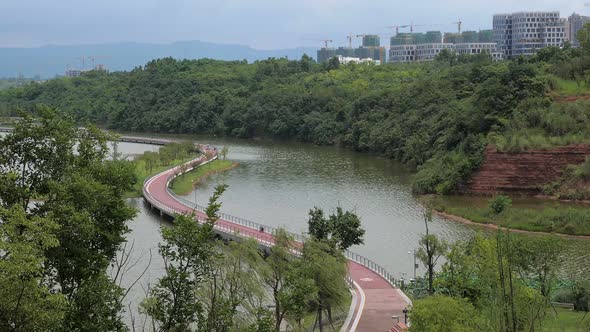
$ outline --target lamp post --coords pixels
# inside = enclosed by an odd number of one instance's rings
[[[413,260],[414,276],[413,278],[415,282],[416,278],[416,273],[418,266],[416,259],[416,249],[414,249],[413,252],[409,251],[408,252],[409,255],[412,255],[413,253]]]
[[[408,312],[409,312],[407,308],[408,307],[405,307],[402,312],[403,312],[404,316],[404,324],[407,325],[408,323],[407,319],[408,317]]]

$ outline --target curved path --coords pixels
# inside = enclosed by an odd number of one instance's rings
[[[391,317],[396,315],[403,322],[403,315],[402,310],[412,303],[406,295],[396,287],[394,278],[384,269],[370,260],[348,251],[346,255],[349,260],[349,274],[355,289],[355,294],[350,313],[341,331],[388,331],[398,322]],[[163,214],[171,216],[178,214],[194,213],[199,221],[203,221],[206,217],[203,207],[177,196],[169,190],[169,182],[176,176],[180,175],[180,167],[174,167],[145,180],[143,188],[143,197]],[[221,214],[215,226],[217,232],[230,237],[237,235],[256,239],[261,246],[270,247],[274,242],[274,228],[252,222],[225,214]],[[208,146],[200,147],[214,157],[207,161],[204,155],[187,163],[187,172],[203,164],[216,159],[216,150]],[[300,243],[305,239],[301,236],[293,234],[294,239]]]

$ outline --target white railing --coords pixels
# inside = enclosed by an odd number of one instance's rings
[[[231,236],[237,236],[255,239],[261,244],[270,248],[275,244],[264,234],[276,234],[278,230],[277,228],[265,225],[220,212],[219,216],[221,220],[229,222],[243,227],[233,227],[226,224],[216,223],[213,229]],[[169,175],[166,182],[168,194],[184,206],[191,210],[204,213],[206,208],[175,194],[169,187],[169,183],[176,177],[186,172],[190,171],[216,159],[216,155],[208,160],[202,162],[202,156],[186,163],[187,167],[181,172],[181,166],[174,167],[175,172]],[[398,287],[396,280],[393,275],[383,267],[371,260],[363,256],[347,250],[344,253],[346,258],[367,268],[379,275],[394,287]],[[168,171],[168,170],[150,177],[145,180],[143,186],[143,196],[150,204],[165,213],[173,217],[176,214],[187,214],[187,211],[167,206],[159,201],[148,192],[146,185],[150,180]],[[303,244],[307,238],[303,235],[290,232],[286,233],[297,242]],[[206,222],[202,217],[196,216],[197,221],[200,223]],[[252,230],[245,230],[244,227]]]

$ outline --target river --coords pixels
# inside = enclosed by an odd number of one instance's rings
[[[211,176],[200,184],[197,190],[185,196],[205,206],[216,184],[225,182],[229,187],[221,199],[223,212],[273,226],[282,226],[293,232],[306,232],[307,212],[315,206],[323,208],[329,214],[338,206],[358,214],[366,231],[364,245],[353,247],[352,250],[373,260],[393,273],[395,277],[413,278],[413,251],[418,245],[419,238],[425,231],[422,205],[411,192],[410,181],[411,173],[400,163],[368,154],[357,153],[334,147],[320,147],[302,143],[220,139],[207,137],[184,137],[200,142],[229,147],[228,159],[237,162],[239,166],[226,172]],[[142,199],[129,199],[130,204],[138,208],[138,215],[128,223],[131,231],[128,235],[129,245],[134,247],[132,261],[137,263],[126,275],[123,285],[128,286],[149,266],[139,282],[130,293],[127,299],[135,307],[145,297],[145,289],[164,273],[162,260],[157,253],[157,244],[161,240],[160,227],[170,225],[146,207]],[[564,275],[590,273],[590,241],[570,240],[564,255]],[[434,217],[429,226],[432,232],[451,242],[467,238],[480,229]],[[158,150],[156,146],[120,142],[117,149],[124,155],[140,154],[147,150]],[[482,198],[458,197],[464,204],[484,204]],[[417,273],[421,276],[425,271],[421,263]],[[150,250],[153,256],[150,264]],[[517,207],[520,201],[514,200]],[[526,205],[534,204],[527,200]]]

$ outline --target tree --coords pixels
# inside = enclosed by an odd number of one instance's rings
[[[0,331],[30,331],[55,330],[60,327],[66,310],[66,300],[62,294],[54,293],[50,287],[43,282],[44,266],[45,259],[44,250],[60,245],[54,233],[58,226],[53,220],[37,217],[29,218],[20,205],[16,205],[10,209],[0,208]]]
[[[210,199],[206,210],[207,216],[206,222],[200,225],[194,221],[194,215],[177,215],[175,221],[175,227],[162,227],[163,242],[159,246],[159,251],[164,260],[165,276],[159,279],[155,287],[151,289],[148,297],[142,303],[142,310],[158,323],[161,331],[185,331],[195,324],[204,322],[205,318],[203,301],[197,297],[197,289],[202,286],[210,276],[212,261],[216,256],[213,226],[219,217],[218,215],[221,205],[218,201],[227,186],[218,186]]]
[[[434,294],[434,276],[435,268],[439,258],[447,252],[448,244],[443,240],[439,240],[435,234],[430,234],[429,231],[428,223],[432,221],[432,212],[431,208],[427,208],[424,214],[424,219],[426,231],[426,234],[422,236],[419,242],[420,246],[416,254],[417,256],[427,268],[429,291],[430,295]]]
[[[549,303],[550,299],[557,276],[557,272],[563,261],[561,254],[564,248],[563,240],[556,236],[540,237],[525,237],[523,236],[514,241],[515,264],[522,280],[531,279],[543,298]]]
[[[223,146],[220,152],[221,155],[224,160],[225,160],[229,151],[229,148],[227,146]]]
[[[409,313],[409,318],[412,324],[409,331],[430,332],[446,331],[467,332],[483,331],[477,321],[478,314],[472,305],[468,302],[464,300],[437,294],[426,298],[414,301],[413,306]]]
[[[149,172],[147,173],[152,173],[154,168],[154,167],[158,165],[159,157],[158,153],[151,151],[145,151],[141,159],[145,162],[145,169]]]
[[[499,216],[506,212],[511,205],[512,204],[512,200],[508,196],[502,195],[497,195],[490,201],[489,206],[490,209],[495,216]]]
[[[258,243],[253,240],[232,241],[224,246],[218,246],[219,250],[212,260],[209,278],[197,289],[198,297],[203,304],[204,312],[204,319],[199,322],[199,329],[203,331],[227,331],[240,330],[257,314],[265,294],[259,274],[256,272],[263,261],[258,249]]]
[[[246,330],[246,332],[274,332],[279,331],[275,327],[273,316],[271,311],[259,307],[255,314],[255,322],[251,324]]]
[[[586,23],[577,33],[576,37],[579,42],[581,47],[584,51],[586,54],[590,54],[590,23]]]
[[[275,330],[279,331],[280,325],[288,311],[289,308],[286,302],[291,300],[287,295],[286,288],[287,277],[293,268],[292,239],[284,229],[279,229],[274,236],[275,241],[266,260],[268,268],[263,271],[262,276],[264,282],[270,289],[272,293],[272,297],[274,304],[274,314]]]
[[[104,329],[116,330],[123,327],[120,302],[124,292],[106,275],[109,264],[125,239],[124,235],[128,230],[125,222],[135,216],[135,210],[129,207],[123,199],[123,193],[130,188],[134,181],[132,165],[124,160],[107,160],[109,135],[94,127],[79,129],[70,117],[52,108],[41,106],[36,109],[38,114],[36,118],[26,114],[16,125],[13,132],[0,141],[0,201],[8,210],[20,205],[28,219],[41,218],[51,220],[58,225],[54,230],[47,229],[57,240],[58,245],[44,248],[43,270],[40,277],[53,292],[63,294],[67,302],[61,329],[83,329],[87,325],[99,330]],[[100,281],[100,292],[95,289],[88,291]],[[42,202],[31,203],[33,198],[41,198]]]
[[[363,244],[363,238],[365,230],[361,228],[361,222],[357,215],[349,211],[344,212],[341,207],[337,207],[336,213],[331,215],[326,220],[322,209],[316,207],[309,211],[308,229],[308,233],[317,239],[329,242],[335,247],[342,251],[346,250],[353,245]]]
[[[331,309],[343,303],[348,295],[348,287],[345,280],[347,268],[347,261],[342,252],[331,247],[327,243],[312,239],[305,242],[302,255],[302,273],[313,281],[317,290],[317,296],[314,296],[315,301],[311,303],[311,307],[316,313],[316,317],[320,332],[323,331],[323,314],[327,312],[328,320],[332,324]]]

